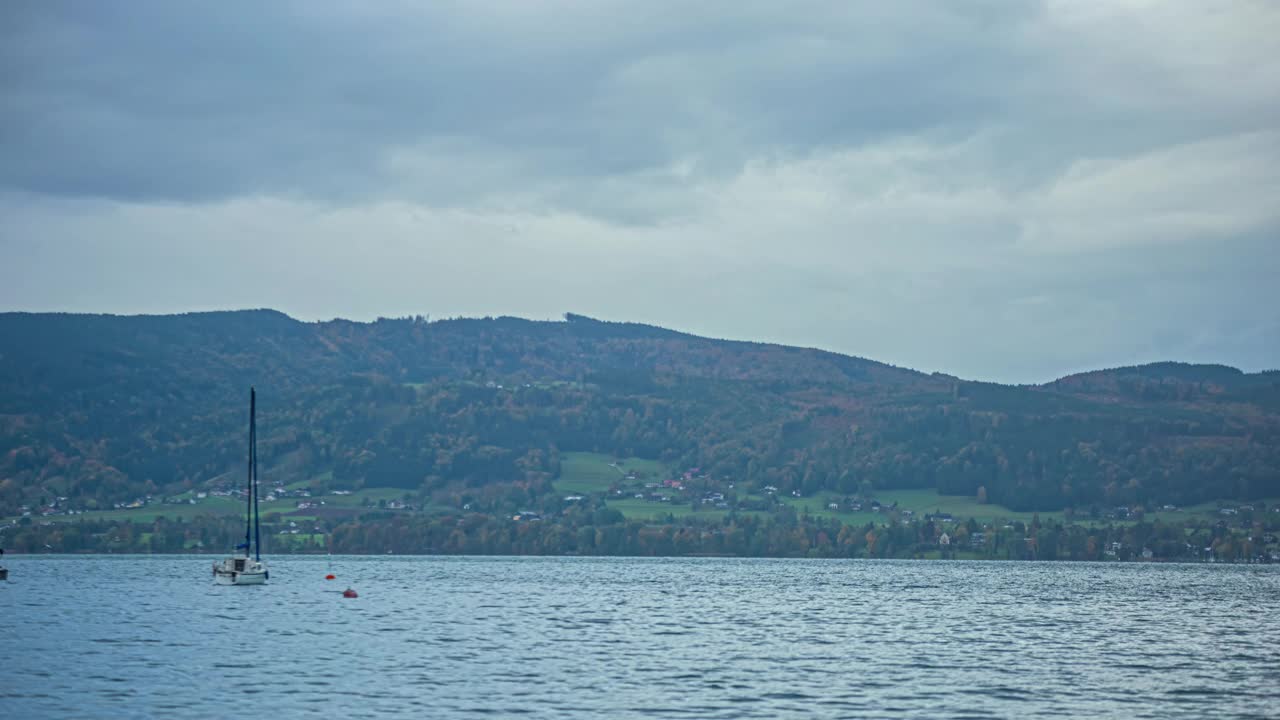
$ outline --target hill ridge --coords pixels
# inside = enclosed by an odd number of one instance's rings
[[[563,452],[584,451],[655,459],[674,467],[698,467],[748,490],[767,486],[802,494],[930,487],[949,494],[986,497],[1015,509],[1155,502],[1198,502],[1222,495],[1244,498],[1280,495],[1280,373],[1245,373],[1225,366],[1161,363],[1076,374],[1037,387],[983,383],[907,369],[822,349],[709,338],[638,323],[616,323],[570,314],[565,321],[489,318],[300,321],[276,310],[263,309],[152,316],[0,313],[0,513],[54,494],[106,505],[143,494],[205,486],[239,466],[243,443],[243,393],[252,384],[260,389],[263,465],[269,475],[294,482],[322,476],[344,486],[393,487],[430,494],[489,487],[548,494]]]

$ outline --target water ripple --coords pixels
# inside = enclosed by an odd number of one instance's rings
[[[9,649],[0,685],[7,716],[22,717],[205,717],[221,715],[231,688],[263,715],[374,718],[421,714],[437,717],[723,718],[776,717],[969,718],[1020,717],[1248,718],[1280,715],[1280,568],[1231,566],[700,559],[470,558],[274,558],[270,587],[224,588],[209,585],[206,557],[15,557],[9,563],[14,581],[0,588]],[[361,592],[355,601],[334,591],[349,584]],[[341,579],[335,583],[322,580],[330,569]]]

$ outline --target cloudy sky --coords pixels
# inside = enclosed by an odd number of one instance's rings
[[[0,309],[146,313],[271,306],[303,319],[500,315],[551,318],[570,311],[607,319],[649,322],[707,335],[814,346],[977,379],[1035,383],[1081,369],[1167,359],[1228,363],[1251,371],[1280,365],[1280,4],[1272,1],[747,2],[563,1],[181,3],[9,0],[0,4]]]

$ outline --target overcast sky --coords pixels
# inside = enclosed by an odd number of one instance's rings
[[[609,319],[648,322],[706,335],[815,346],[930,371],[1004,382],[1041,382],[1077,370],[1167,359],[1231,364],[1249,370],[1280,367],[1280,3],[1271,1],[937,2],[423,2],[79,2],[8,0],[0,4],[0,310],[160,313],[269,306],[303,319],[500,315],[551,318],[568,311]]]

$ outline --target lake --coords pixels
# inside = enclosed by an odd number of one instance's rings
[[[362,717],[775,718],[1278,717],[1280,707],[1280,566],[712,559],[384,557],[271,557],[271,584],[261,587],[214,587],[209,556],[5,556],[11,581],[0,585],[5,637],[0,706],[7,717]],[[348,584],[361,593],[357,600],[340,597]],[[330,566],[339,579],[323,580]]]

